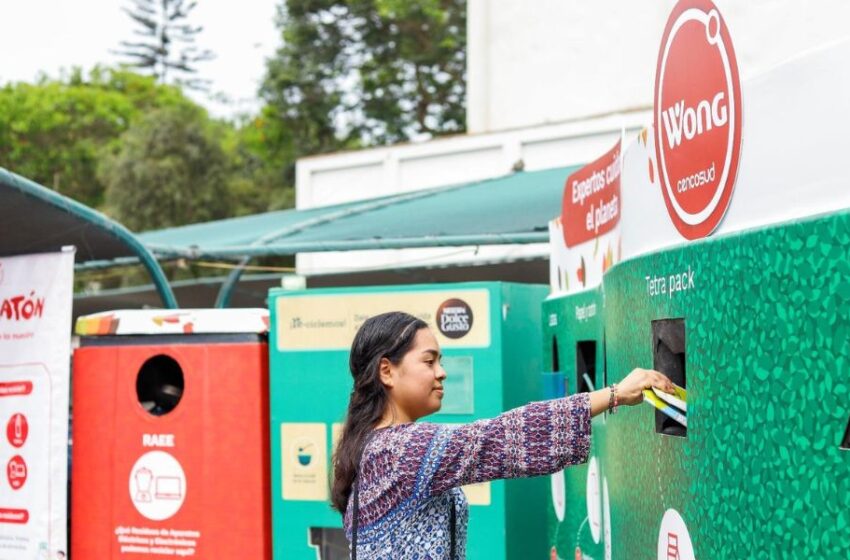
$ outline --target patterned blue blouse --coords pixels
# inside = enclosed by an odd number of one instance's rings
[[[566,398],[532,403],[509,411],[495,418],[458,426],[448,426],[431,423],[410,423],[377,430],[364,450],[360,468],[358,560],[465,560],[468,513],[468,505],[460,486],[494,480],[551,474],[568,466],[586,461],[590,444],[590,407],[588,394],[579,394]],[[450,559],[450,507],[456,510],[456,558]],[[352,497],[343,520],[347,536],[351,541]]]

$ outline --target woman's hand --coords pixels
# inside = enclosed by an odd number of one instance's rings
[[[617,386],[617,393],[619,404],[624,405],[634,405],[642,402],[644,398],[643,390],[655,387],[665,392],[672,394],[674,393],[673,385],[669,378],[663,374],[654,370],[636,368],[625,377]]]

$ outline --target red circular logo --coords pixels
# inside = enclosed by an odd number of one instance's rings
[[[687,239],[699,239],[712,233],[720,223],[728,207],[737,174],[741,144],[742,114],[741,91],[735,52],[725,23],[712,0],[681,0],[674,8],[667,22],[657,63],[654,108],[654,137],[661,188],[669,214],[677,230]]]
[[[12,416],[7,424],[7,438],[11,445],[17,448],[21,448],[27,439],[28,431],[28,423],[25,416],[21,413],[17,413]]]
[[[7,477],[10,485],[13,490],[18,490],[23,486],[27,478],[27,467],[24,460],[19,454],[10,459],[7,465]]]

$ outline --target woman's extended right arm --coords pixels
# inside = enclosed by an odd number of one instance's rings
[[[429,493],[439,494],[453,487],[484,481],[551,474],[569,466],[586,461],[590,445],[590,417],[607,410],[610,399],[610,389],[606,388],[595,392],[578,394],[565,398],[531,403],[504,413],[494,418],[454,427],[423,424],[418,427],[433,431],[417,475],[417,487]],[[642,401],[642,389],[654,386],[669,392],[673,390],[668,378],[653,370],[635,369],[618,385],[617,397],[620,404],[632,405]]]
[[[504,413],[494,418],[454,427],[430,425],[433,432],[417,482],[427,486],[428,493],[439,494],[453,487],[492,480],[550,474],[570,465],[586,461],[590,445],[590,433],[591,404],[589,394],[584,393],[565,398],[531,403]]]

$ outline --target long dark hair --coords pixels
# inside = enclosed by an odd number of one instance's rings
[[[388,394],[380,378],[380,362],[385,357],[396,366],[412,346],[416,333],[428,325],[423,321],[404,312],[390,312],[368,318],[359,329],[352,344],[349,361],[350,370],[353,377],[354,385],[350,398],[347,416],[339,443],[334,455],[334,477],[332,491],[332,506],[344,514],[351,493],[359,459],[366,437],[382,417],[388,402]]]

